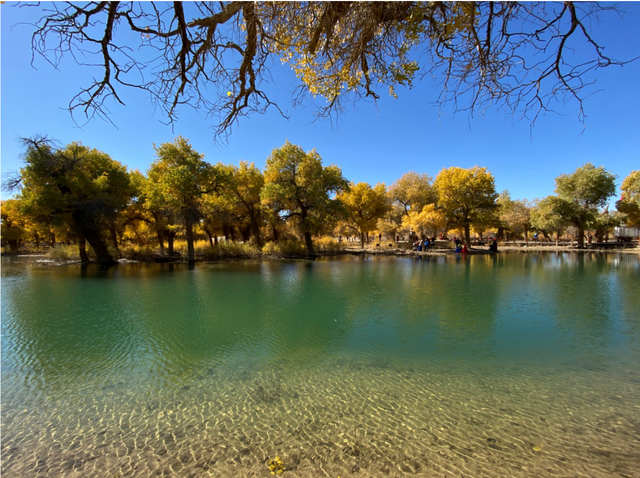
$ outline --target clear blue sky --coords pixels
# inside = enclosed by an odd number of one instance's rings
[[[106,152],[132,169],[146,170],[154,158],[153,144],[168,142],[181,133],[208,161],[238,164],[239,160],[251,161],[262,168],[272,149],[281,146],[287,139],[307,150],[316,148],[325,163],[338,165],[350,181],[390,184],[409,170],[434,176],[443,168],[485,166],[494,174],[498,191],[508,189],[514,198],[532,199],[553,194],[555,176],[573,171],[587,161],[604,167],[618,176],[618,184],[633,170],[640,169],[640,61],[622,67],[612,67],[598,72],[596,90],[602,90],[586,100],[586,130],[577,118],[577,105],[559,106],[564,116],[550,115],[540,118],[531,133],[529,121],[517,121],[504,112],[491,110],[482,117],[470,119],[463,113],[454,115],[452,107],[439,110],[429,106],[437,93],[429,83],[422,83],[410,90],[399,90],[399,99],[384,97],[377,103],[360,103],[344,112],[338,128],[326,121],[314,122],[311,109],[283,104],[291,118],[286,120],[273,111],[263,116],[256,115],[243,119],[224,145],[213,143],[212,121],[190,109],[184,109],[173,129],[163,124],[164,118],[154,110],[146,94],[139,92],[124,93],[126,107],[111,106],[113,121],[118,128],[97,119],[79,129],[65,109],[69,101],[97,70],[77,67],[70,58],[56,70],[38,56],[31,66],[30,36],[33,28],[19,22],[34,22],[40,15],[38,8],[16,8],[8,1],[1,8],[1,161],[3,176],[20,168],[21,137],[45,134],[65,144],[75,140]],[[631,58],[640,55],[640,2],[621,4],[626,13],[623,18],[608,16],[592,30],[594,35],[613,58]],[[295,78],[284,66],[278,66],[273,77],[284,98],[288,98]]]

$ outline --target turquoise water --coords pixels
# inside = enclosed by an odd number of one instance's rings
[[[640,262],[635,255],[529,253],[471,257],[439,256],[416,258],[373,257],[281,262],[250,262],[188,265],[123,264],[105,271],[97,266],[58,266],[23,257],[2,258],[2,472],[4,476],[271,476],[266,461],[279,455],[289,476],[640,476]]]

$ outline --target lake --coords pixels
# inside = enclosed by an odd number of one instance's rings
[[[258,261],[186,264],[122,264],[106,270],[96,265],[51,265],[32,257],[2,258],[2,473],[4,477],[169,476],[271,476],[267,461],[279,457],[272,469],[293,477],[400,476],[532,477],[545,476],[640,477],[640,261],[637,255],[585,253],[516,253],[494,256],[350,257],[304,261]]]

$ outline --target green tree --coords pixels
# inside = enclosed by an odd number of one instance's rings
[[[287,141],[281,148],[274,149],[266,162],[265,177],[265,185],[261,193],[262,201],[266,206],[279,209],[280,215],[290,219],[295,219],[304,238],[309,256],[315,256],[312,238],[312,231],[318,228],[331,217],[343,213],[343,204],[332,196],[336,193],[348,190],[348,182],[342,175],[341,169],[333,165],[324,167],[320,156],[314,149],[306,153],[302,148]]]
[[[55,148],[50,141],[44,138],[25,139],[26,153],[24,157],[25,165],[20,171],[24,214],[39,222],[56,226],[67,225],[78,235],[81,259],[88,262],[88,257],[84,248],[85,240],[91,245],[100,263],[111,264],[115,262],[108,250],[101,233],[111,225],[119,212],[126,207],[131,194],[129,176],[125,167],[120,163],[111,159],[107,154],[74,142],[63,148]]]
[[[343,202],[346,208],[347,214],[347,220],[350,225],[359,231],[362,249],[364,247],[365,236],[376,227],[378,220],[382,218],[390,208],[386,188],[384,183],[379,183],[373,188],[370,184],[363,182],[355,184],[351,183],[350,188],[337,196],[337,199]]]
[[[616,202],[616,209],[625,216],[627,226],[634,227],[640,227],[640,170],[632,171],[624,180],[621,186],[622,195],[620,200]]]
[[[223,235],[227,239],[235,240],[235,230],[243,231],[242,230],[247,218],[243,216],[238,206],[237,200],[232,192],[224,187],[219,194],[208,194],[203,197],[203,220],[202,225],[209,238],[211,245],[217,245],[217,235]],[[222,166],[229,177],[232,173],[232,168],[228,166]]]
[[[470,229],[473,224],[480,221],[486,221],[487,214],[494,212],[497,207],[496,200],[498,196],[495,187],[493,175],[485,168],[476,166],[468,169],[453,167],[441,170],[435,179],[434,187],[438,195],[438,206],[442,211],[449,224],[449,228],[460,228],[464,230],[466,244],[470,247]]]
[[[65,53],[83,65],[89,57],[91,66],[101,65],[102,71],[71,101],[70,108],[90,115],[109,116],[105,103],[108,98],[121,103],[120,89],[126,87],[144,89],[172,121],[176,118],[180,105],[190,104],[219,119],[217,133],[225,132],[244,115],[277,107],[272,96],[282,88],[275,84],[269,92],[270,64],[283,62],[291,66],[299,80],[296,98],[301,94],[323,97],[318,114],[327,116],[341,111],[351,100],[378,98],[385,89],[394,97],[399,86],[411,86],[413,81],[426,77],[441,80],[440,104],[450,103],[472,113],[493,105],[531,118],[568,99],[576,101],[582,117],[582,100],[589,92],[597,69],[626,63],[606,56],[604,47],[594,38],[592,17],[607,14],[612,7],[591,2],[328,2],[175,2],[165,9],[146,2],[92,2],[49,7],[35,28],[32,43],[33,50],[57,66]],[[151,71],[151,77],[134,74],[140,71]],[[145,48],[139,48],[141,34]],[[159,54],[148,55],[149,48]]]
[[[265,183],[263,172],[252,163],[240,161],[239,167],[230,166],[229,180],[226,187],[232,194],[241,215],[247,218],[251,230],[257,246],[261,248],[263,244],[262,238],[260,230],[264,222],[261,197],[260,195]]]
[[[189,262],[195,262],[194,241],[194,226],[202,217],[203,199],[205,195],[215,193],[220,190],[224,177],[220,167],[211,165],[203,160],[203,155],[194,150],[190,143],[183,136],[178,136],[172,143],[164,143],[155,148],[157,158],[150,167],[147,174],[149,180],[155,185],[153,203],[156,207],[164,207],[173,211],[182,218],[187,242]]]
[[[570,224],[568,217],[572,208],[571,204],[565,200],[554,196],[547,196],[531,209],[530,216],[531,227],[536,230],[542,232],[547,239],[551,233],[556,233],[556,245],[558,244],[559,238],[562,233]]]
[[[616,188],[615,183],[616,176],[608,172],[602,166],[596,168],[592,163],[587,163],[571,174],[564,174],[556,178],[556,193],[559,198],[564,200],[568,203],[563,205],[563,213],[568,221],[577,228],[579,249],[584,247],[584,231],[595,223],[599,213],[599,209],[607,206],[609,199],[614,196]]]
[[[602,242],[605,236],[612,232],[616,226],[620,226],[622,222],[622,218],[620,214],[616,213],[611,213],[606,209],[604,211],[596,215],[595,219],[590,226],[596,231],[596,239],[598,242]]]

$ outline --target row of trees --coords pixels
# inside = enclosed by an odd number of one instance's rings
[[[102,152],[77,143],[58,148],[47,138],[25,139],[24,168],[4,186],[20,193],[2,204],[2,239],[15,250],[20,240],[29,237],[37,243],[42,240],[72,240],[77,242],[82,260],[87,262],[86,241],[90,244],[100,263],[112,263],[120,245],[127,241],[142,244],[157,241],[161,255],[172,255],[177,235],[186,238],[189,262],[195,260],[194,241],[198,235],[207,236],[214,246],[219,236],[253,242],[261,248],[267,240],[276,241],[296,235],[304,241],[309,256],[315,255],[313,237],[324,234],[359,235],[362,245],[371,232],[393,236],[408,229],[413,236],[437,235],[440,231],[458,230],[469,245],[472,232],[481,235],[490,230],[527,235],[530,230],[540,231],[547,239],[553,233],[559,235],[570,226],[576,228],[580,248],[584,245],[584,230],[594,230],[601,235],[624,217],[631,224],[640,224],[640,171],[633,171],[622,185],[622,197],[617,204],[619,213],[609,214],[605,207],[615,192],[615,176],[602,168],[587,164],[568,175],[556,178],[556,194],[538,201],[512,200],[507,190],[498,195],[492,173],[481,167],[444,169],[434,178],[410,171],[387,188],[385,184],[349,183],[336,165],[324,166],[320,155],[314,150],[308,152],[288,142],[271,152],[263,172],[252,163],[240,162],[239,166],[209,163],[182,137],[155,147],[156,159],[145,173],[131,171]]]

